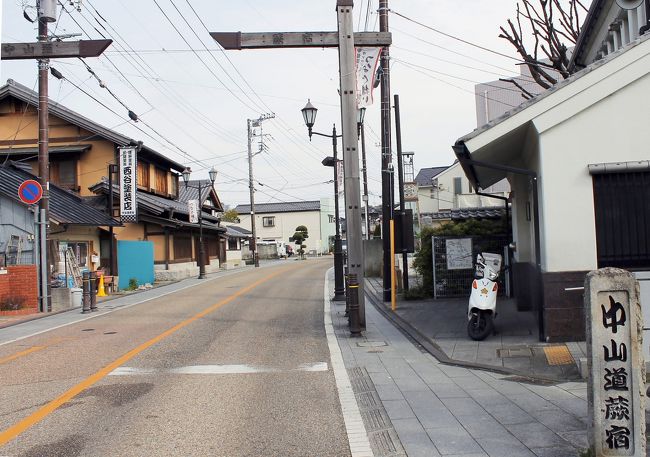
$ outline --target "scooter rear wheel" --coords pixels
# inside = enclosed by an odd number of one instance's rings
[[[472,316],[468,322],[467,329],[468,335],[472,340],[479,341],[484,340],[493,330],[493,317],[491,313],[485,312],[480,312],[478,313],[473,313]]]

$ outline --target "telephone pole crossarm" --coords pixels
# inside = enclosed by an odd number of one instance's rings
[[[338,47],[338,32],[255,32],[251,33],[233,32],[210,32],[211,37],[227,50],[258,49],[275,48],[313,48]],[[389,46],[392,42],[391,34],[386,32],[354,32],[354,46],[375,47]]]
[[[1,50],[1,60],[7,60],[34,59],[55,58],[90,57],[96,57],[100,55],[112,44],[112,40],[107,39],[105,40],[83,40],[72,42],[51,42],[47,41],[18,43],[3,43]]]

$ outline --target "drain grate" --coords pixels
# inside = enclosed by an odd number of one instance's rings
[[[512,347],[510,348],[503,348],[497,349],[497,356],[501,358],[528,357],[533,357],[532,349],[528,347]]]
[[[365,369],[361,367],[347,369],[360,412],[361,416],[367,432],[370,445],[375,457],[406,457],[406,453],[403,448],[398,436],[376,390],[371,378]]]
[[[574,360],[571,354],[566,345],[557,345],[555,346],[550,346],[544,347],[544,352],[546,356],[548,364],[553,366],[562,365],[569,365],[574,363]]]
[[[358,342],[357,345],[359,347],[370,347],[372,348],[389,346],[386,342],[382,341],[365,341],[363,342]]]
[[[377,432],[369,433],[369,439],[371,447],[375,456],[388,457],[407,456],[400,443],[395,431],[392,429],[390,430],[384,430]]]

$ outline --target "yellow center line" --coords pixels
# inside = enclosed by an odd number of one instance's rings
[[[283,269],[259,280],[189,318],[172,327],[164,332],[131,350],[74,386],[30,415],[0,433],[0,446],[2,446],[45,418],[61,406],[105,377],[111,372],[148,348],[161,341],[181,329],[214,311],[276,276],[287,271]]]
[[[29,354],[46,348],[46,346],[34,346],[30,348],[19,352],[1,359],[0,360],[0,365],[11,361],[21,357]]]

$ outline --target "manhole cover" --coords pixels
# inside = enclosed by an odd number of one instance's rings
[[[358,342],[357,345],[359,347],[382,347],[387,346],[387,343],[383,341],[366,341],[362,342]]]
[[[503,358],[526,357],[532,357],[532,352],[531,348],[525,347],[521,347],[519,348],[505,348],[497,349],[497,353],[498,357]]]

